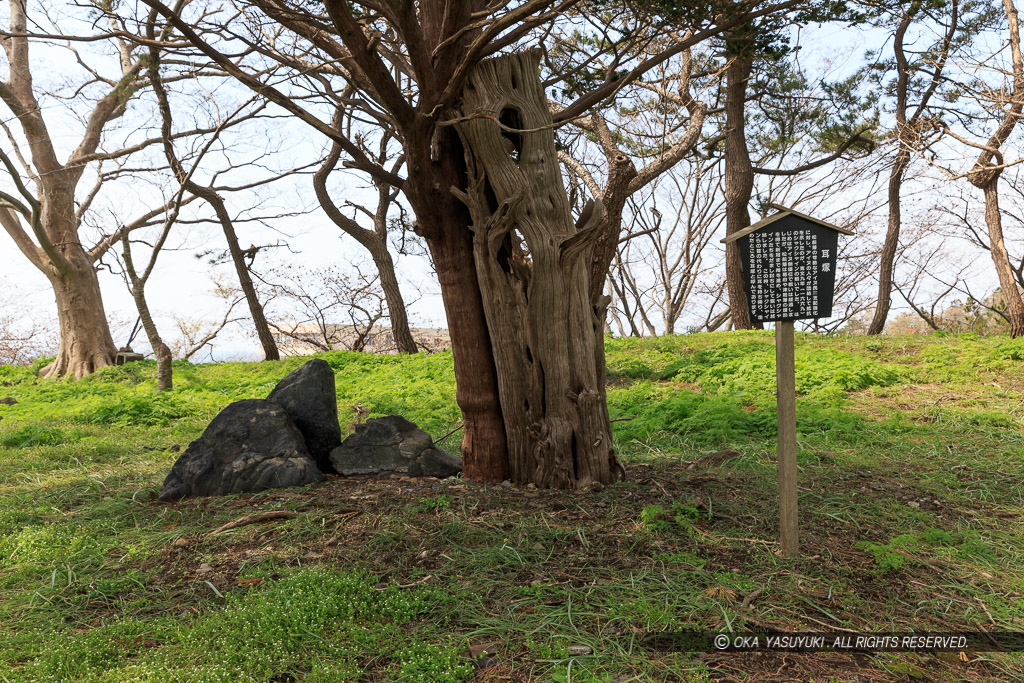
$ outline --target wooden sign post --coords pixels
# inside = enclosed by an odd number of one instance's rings
[[[784,557],[796,557],[799,552],[797,502],[798,495],[797,480],[797,453],[796,434],[794,321],[781,321],[776,323],[777,425],[777,449],[780,515],[780,541]]]
[[[784,557],[795,557],[799,554],[795,376],[794,320],[829,317],[832,309],[838,235],[853,232],[780,206],[772,205],[776,213],[722,240],[723,244],[738,240],[746,295],[752,322],[775,322],[777,394],[777,450],[780,510],[780,542]]]

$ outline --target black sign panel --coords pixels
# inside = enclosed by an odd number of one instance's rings
[[[838,237],[837,231],[795,215],[789,214],[737,240],[741,257],[744,281],[751,317],[754,322],[769,322],[830,317],[832,310]]]

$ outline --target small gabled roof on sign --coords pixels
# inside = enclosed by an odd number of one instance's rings
[[[833,230],[846,235],[854,235],[853,231],[838,226],[828,222],[802,213],[790,208],[775,204],[769,204],[770,207],[777,210],[778,212],[764,218],[748,227],[720,240],[721,243],[728,243],[738,239],[764,227],[786,216],[791,215],[795,216]]]

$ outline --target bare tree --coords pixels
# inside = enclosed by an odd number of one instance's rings
[[[988,227],[990,251],[999,279],[1012,337],[1024,336],[1024,306],[1004,240],[1001,213],[999,209],[999,194],[998,183],[1003,171],[1004,159],[1001,149],[1015,129],[1024,109],[1024,61],[1022,57],[1018,12],[1012,0],[1003,0],[1008,26],[1008,38],[1012,67],[1012,85],[1000,92],[995,92],[991,106],[1004,111],[1002,120],[984,144],[973,144],[981,150],[968,177],[969,182],[984,192],[986,223]]]
[[[891,303],[894,267],[902,222],[902,208],[901,191],[906,173],[914,154],[924,146],[934,143],[934,135],[929,139],[927,133],[934,130],[932,113],[930,103],[942,80],[946,63],[954,46],[961,31],[960,1],[954,0],[950,3],[915,0],[910,3],[899,3],[894,7],[898,20],[893,37],[893,62],[897,79],[892,86],[895,102],[895,124],[891,136],[896,147],[896,152],[889,175],[888,192],[888,224],[880,258],[878,277],[878,294],[873,317],[868,329],[868,334],[879,334],[884,330]],[[906,35],[913,23],[929,20],[945,24],[945,29],[936,43],[908,58]],[[911,108],[910,101],[912,96],[916,102]],[[948,12],[948,16],[943,23],[942,15]]]
[[[212,342],[230,325],[240,322],[241,318],[233,317],[235,309],[244,299],[244,297],[235,296],[233,291],[219,283],[215,289],[219,297],[226,302],[227,306],[222,316],[216,320],[204,320],[200,318],[175,315],[173,319],[177,335],[170,343],[172,354],[176,359],[189,360],[202,350],[211,348]]]
[[[64,35],[56,26],[47,34],[45,14],[30,20],[26,0],[9,0],[10,28],[0,33],[8,68],[7,79],[0,83],[0,99],[11,114],[1,125],[10,151],[0,151],[0,160],[13,186],[13,192],[0,192],[0,222],[24,256],[47,277],[54,291],[60,325],[60,344],[55,361],[40,373],[47,378],[68,375],[78,378],[112,362],[115,351],[105,313],[96,272],[97,261],[127,232],[147,226],[169,207],[155,207],[101,235],[90,248],[85,246],[84,219],[106,184],[122,175],[122,167],[106,172],[101,163],[124,159],[160,142],[158,137],[133,139],[108,150],[105,134],[124,114],[145,82],[143,70],[145,62],[133,37],[118,24],[109,6],[94,6],[99,13],[88,34]],[[32,45],[66,50],[84,75],[81,83],[70,85],[66,97],[81,125],[80,138],[62,162],[53,123],[39,98],[56,97],[58,93],[47,93],[34,77],[40,61],[31,59]],[[78,47],[96,42],[109,45],[117,56],[118,74],[105,76]],[[80,198],[77,194],[83,178],[91,174],[96,181]],[[171,45],[165,32],[153,38],[156,46]],[[67,137],[67,120],[58,121],[59,138]],[[200,132],[184,130],[176,135],[185,136]],[[110,26],[108,31],[97,28],[103,23]]]
[[[172,203],[140,210],[140,215],[111,227],[94,218],[95,208],[113,184],[135,174],[161,172],[149,162],[127,163],[160,144],[161,135],[145,136],[152,131],[146,117],[134,111],[147,82],[144,75],[145,53],[137,44],[142,40],[114,15],[114,5],[104,4],[89,7],[88,14],[62,13],[58,27],[44,9],[31,18],[25,0],[9,0],[10,30],[0,32],[8,67],[7,79],[0,84],[0,98],[12,116],[0,123],[9,151],[0,151],[0,161],[13,187],[0,193],[0,222],[19,250],[46,276],[54,292],[60,328],[60,342],[54,362],[42,371],[43,377],[83,376],[114,361],[115,347],[100,293],[96,270],[102,258],[130,231],[159,223]],[[54,72],[38,72],[39,59],[30,58],[37,48],[70,67],[51,90],[38,78]],[[166,49],[179,45],[163,31],[150,41],[153,48]],[[211,129],[199,126],[174,132],[174,138],[210,133]],[[194,78],[202,73],[183,63],[174,80]],[[77,125],[81,130],[68,151],[65,146]],[[88,27],[78,34],[60,30],[77,26]],[[101,226],[93,241],[88,227]],[[83,51],[90,45],[104,46],[95,52]],[[43,106],[47,102],[57,102],[61,106]]]
[[[791,51],[786,41],[780,38],[783,25],[772,15],[760,23],[748,21],[726,35],[721,48],[726,63],[722,110],[721,131],[707,144],[710,150],[722,143],[725,166],[726,236],[734,234],[751,225],[749,210],[757,176],[796,176],[870,151],[874,145],[870,134],[875,124],[868,115],[871,101],[855,97],[856,78],[830,83],[823,80],[812,88],[799,66],[790,61]],[[725,257],[726,279],[733,326],[738,329],[760,328],[761,324],[751,322],[743,282],[738,241],[726,244]],[[803,18],[815,15],[819,21],[845,18],[846,6],[825,4],[813,7]],[[814,151],[813,158],[796,158],[795,151],[809,148]],[[752,157],[760,151],[767,151],[756,166]]]
[[[992,85],[977,77],[956,84],[958,93],[962,93],[960,112],[956,113],[956,121],[966,122],[967,132],[961,135],[944,122],[937,123],[947,135],[974,150],[979,150],[978,155],[966,177],[973,186],[983,191],[989,251],[998,277],[1006,315],[1010,323],[1010,334],[1014,337],[1024,334],[1024,302],[1005,242],[999,199],[999,182],[1005,168],[1020,161],[1007,161],[1004,157],[1003,148],[1014,132],[1024,110],[1024,61],[1021,48],[1018,12],[1013,0],[1003,0],[1007,35],[1005,46],[1009,52],[1010,66],[1002,70],[991,66],[994,61],[991,56],[984,56],[972,71],[980,71],[987,66],[995,70],[1000,83]],[[991,122],[996,126],[982,143],[971,138],[970,124]],[[973,99],[977,106],[974,112],[966,111],[963,101],[967,99]],[[964,177],[944,168],[947,175],[954,178]],[[933,163],[942,167],[932,155]]]
[[[369,252],[377,270],[380,284],[386,299],[388,313],[395,342],[400,353],[416,353],[418,349],[409,326],[406,304],[402,295],[388,243],[391,208],[397,205],[399,189],[379,180],[373,181],[377,196],[377,205],[372,211],[358,203],[346,202],[347,206],[362,214],[371,221],[372,229],[365,228],[356,220],[345,215],[334,201],[327,187],[327,180],[338,164],[342,150],[338,142],[333,142],[329,154],[312,179],[318,201],[327,215],[336,226],[352,237]],[[362,145],[365,154],[383,166],[387,164],[390,158],[389,145],[393,142],[390,134],[385,133],[376,144],[376,153]],[[333,124],[340,130],[345,122],[345,109],[339,106],[336,110]],[[399,155],[391,161],[390,171],[396,175],[404,163],[404,158]]]
[[[140,274],[135,265],[132,245],[128,232],[122,233],[122,255],[124,263],[124,276],[138,311],[140,320],[157,361],[157,391],[166,391],[171,389],[173,385],[170,348],[162,339],[151,313],[145,294],[145,287],[153,271],[160,253],[173,225],[173,218],[168,218],[151,250],[150,256],[144,269]]]
[[[938,315],[944,330],[956,333],[968,332],[985,335],[1002,334],[1007,334],[1009,330],[1009,323],[1005,314],[1005,306],[999,290],[977,300],[971,294],[964,299],[957,299]]]
[[[611,293],[611,304],[610,309],[613,313],[612,317],[618,328],[620,336],[656,336],[658,331],[648,311],[648,299],[656,287],[656,283],[641,279],[640,272],[641,265],[630,260],[629,248],[616,252],[608,282]],[[628,331],[624,328],[619,315],[624,317],[629,327]]]
[[[721,166],[717,160],[690,159],[660,177],[648,196],[634,196],[628,204],[630,223],[620,241],[610,280],[614,295],[614,306],[618,306],[629,322],[632,334],[638,334],[641,327],[649,334],[674,334],[685,307],[701,281],[709,275],[705,266],[706,252],[709,242],[724,221]],[[619,324],[621,335],[626,331]]]
[[[185,170],[174,148],[172,111],[167,91],[160,71],[161,53],[158,47],[150,46],[148,56],[147,75],[157,99],[160,114],[164,153],[168,163],[178,181],[186,191],[206,202],[212,208],[223,231],[226,243],[258,337],[262,346],[265,360],[278,360],[280,355],[264,314],[263,307],[258,298],[247,266],[245,254],[240,246],[233,219],[221,194],[212,186],[203,186],[193,180],[193,173]],[[147,28],[147,38],[151,41],[156,40],[156,12],[151,15]],[[170,30],[169,25],[163,28],[164,33]]]
[[[708,107],[693,96],[695,69],[705,73],[708,64],[695,65],[692,50],[687,48],[676,57],[661,64],[625,88],[622,94],[631,96],[634,106],[595,111],[588,116],[574,118],[569,124],[581,132],[573,137],[577,143],[591,139],[600,152],[596,163],[588,165],[566,150],[569,140],[560,139],[559,159],[569,172],[569,181],[576,196],[584,198],[587,190],[604,210],[594,227],[596,236],[591,257],[589,288],[594,304],[604,306],[603,295],[605,281],[620,244],[624,210],[630,199],[693,152],[699,143]],[[623,55],[619,52],[605,56],[592,54],[591,43],[574,32],[556,43],[557,60],[548,58],[547,67],[564,78],[584,68],[606,74],[613,70]],[[659,23],[635,26],[636,16],[625,14],[633,35],[643,35],[645,30],[654,33],[642,49],[647,54],[656,54],[667,46],[687,39],[689,34],[670,31],[665,35]],[[609,23],[583,17],[583,21],[594,24],[602,40],[609,40]],[[596,207],[592,200],[580,207],[578,221],[581,225],[589,220]],[[554,112],[562,108],[555,101],[548,104]],[[711,79],[718,78],[712,69]]]
[[[57,346],[57,339],[53,323],[42,316],[33,313],[15,296],[12,284],[5,278],[0,278],[0,319],[0,365],[22,365],[54,352]]]
[[[276,313],[270,324],[277,334],[292,341],[293,355],[334,350],[365,351],[380,322],[387,319],[390,309],[376,268],[367,268],[357,262],[344,269],[333,267],[312,270],[293,266],[275,269],[261,279],[269,283]]]
[[[776,210],[773,206],[782,205],[797,208],[801,211],[855,231],[855,237],[839,240],[836,278],[834,283],[832,315],[827,319],[806,320],[799,323],[805,330],[823,334],[834,334],[873,306],[875,284],[881,247],[870,238],[869,227],[874,217],[885,206],[878,203],[878,189],[889,165],[882,156],[863,156],[835,165],[798,174],[756,174],[755,203],[760,205],[765,215]],[[785,163],[779,156],[766,151],[759,162],[761,166]]]
[[[123,276],[135,303],[142,324],[157,362],[157,391],[170,390],[173,386],[171,349],[163,340],[156,325],[145,295],[145,287],[156,266],[157,261],[186,201],[186,191],[197,186],[191,180],[192,175],[199,166],[203,158],[215,143],[225,127],[251,116],[236,116],[247,110],[244,104],[224,120],[218,128],[208,137],[196,156],[191,171],[187,174],[179,177],[180,185],[173,199],[169,202],[170,208],[158,235],[150,247],[149,259],[141,272],[136,268],[131,236],[128,231],[122,231],[121,235],[123,266]],[[163,105],[167,105],[167,95],[161,80],[150,74],[158,100]],[[165,125],[163,132],[166,145],[172,145],[169,125]],[[160,60],[158,54],[150,64],[150,69],[159,69]],[[225,212],[223,200],[218,196],[219,207]],[[184,172],[179,162],[176,169]],[[203,342],[196,350],[207,343]],[[199,196],[191,193],[190,197]],[[236,241],[235,250],[239,249]]]
[[[934,210],[943,220],[944,229],[938,232],[938,238],[945,241],[965,241],[968,246],[976,247],[983,252],[991,252],[988,231],[979,229],[979,225],[985,225],[984,204],[979,205],[973,201],[967,192],[960,187],[958,197],[950,193]],[[1003,176],[1005,187],[1011,191],[1009,207],[1000,206],[1003,220],[1010,220],[1020,223],[1020,199],[1024,197],[1024,192],[1020,186],[1021,174],[1018,166],[1015,176]],[[1017,255],[1011,254],[1011,246],[1006,245],[1010,262],[1017,264],[1011,269],[1018,286],[1024,288],[1024,253]],[[1012,230],[1009,235],[1015,235]],[[1005,245],[1010,240],[1004,240]]]

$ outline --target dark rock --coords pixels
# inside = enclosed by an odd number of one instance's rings
[[[428,434],[401,416],[392,415],[381,418],[371,418],[366,423],[357,425],[355,433],[346,438],[342,444],[331,452],[330,458],[335,470],[342,475],[406,474],[410,476],[426,476],[445,478],[456,474],[462,470],[462,460],[437,448]]]
[[[325,472],[333,472],[330,457],[331,451],[341,444],[341,431],[339,427],[334,372],[328,363],[321,359],[314,359],[285,376],[276,386],[267,398],[283,407],[292,421],[304,437],[307,449],[320,469]]]
[[[18,403],[17,399],[13,397],[5,397],[0,399],[0,404],[5,405],[14,405]]]
[[[267,400],[251,399],[231,403],[214,418],[200,437],[191,443],[176,462],[165,480],[160,500],[174,500],[187,496],[206,496],[259,491],[271,488],[306,485],[323,479],[323,475],[309,455],[302,435],[279,404]]]

